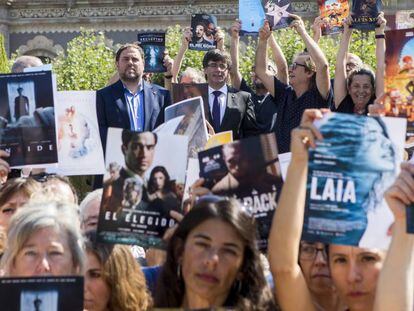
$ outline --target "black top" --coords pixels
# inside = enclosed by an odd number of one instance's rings
[[[334,107],[336,106],[331,107],[331,110],[335,112],[339,112],[346,113],[354,114],[354,108],[355,106],[351,97],[348,93],[337,108]],[[364,115],[367,115],[368,113],[368,106],[372,104],[373,104],[374,100],[375,100],[375,96],[371,97],[371,98],[366,106],[365,110]]]
[[[276,122],[275,129],[279,153],[290,152],[290,132],[296,127],[300,125],[301,118],[304,110],[314,108],[329,108],[333,99],[332,87],[330,90],[327,99],[324,99],[320,94],[316,86],[307,91],[298,98],[297,97],[292,87],[283,83],[276,78],[274,78],[275,102],[279,107]]]
[[[257,95],[251,87],[247,84],[245,79],[242,77],[240,88],[240,90],[250,93],[252,97],[252,101],[254,105],[254,109],[256,117],[256,121],[261,133],[262,132],[271,132],[274,127],[278,110],[278,105],[270,94],[266,95]]]

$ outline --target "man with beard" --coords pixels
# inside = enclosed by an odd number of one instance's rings
[[[234,88],[250,93],[253,101],[257,124],[261,132],[267,133],[272,131],[274,127],[276,119],[278,108],[277,104],[255,72],[255,66],[252,66],[251,75],[251,79],[254,89],[250,87],[242,76],[239,70],[239,42],[241,25],[240,21],[235,21],[231,28],[231,38],[230,53],[233,66],[232,65],[231,72],[232,84]],[[288,72],[287,69],[287,63],[276,41],[272,35],[269,41],[277,66],[277,71],[272,65],[268,64],[268,69],[271,74],[275,76],[277,75],[281,80],[286,81]]]
[[[105,151],[107,131],[107,127],[113,127],[127,129],[140,132],[147,131],[151,131],[163,122],[164,108],[171,103],[170,95],[169,91],[157,85],[148,83],[143,79],[144,63],[144,54],[142,48],[135,44],[125,44],[119,48],[116,54],[116,65],[119,76],[119,80],[115,83],[97,91],[96,102],[97,115],[102,143]]]

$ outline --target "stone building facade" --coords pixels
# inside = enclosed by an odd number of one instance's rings
[[[41,57],[54,58],[58,52],[65,49],[67,42],[78,35],[81,28],[104,31],[106,36],[115,44],[135,41],[137,31],[164,31],[168,26],[177,24],[185,26],[190,24],[190,15],[196,13],[207,13],[216,15],[220,26],[225,29],[229,28],[232,22],[238,15],[238,0],[232,0],[140,0],[40,0],[36,1],[16,0],[0,0],[0,33],[5,36],[6,49],[9,54],[16,51],[20,54],[33,55]],[[312,18],[318,14],[317,1],[301,0],[303,1],[293,0],[293,10],[305,18]],[[391,9],[398,6],[397,0],[388,0]]]

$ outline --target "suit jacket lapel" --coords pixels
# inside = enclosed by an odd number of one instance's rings
[[[113,85],[113,93],[115,102],[121,112],[122,117],[124,124],[125,124],[129,125],[126,128],[130,129],[131,127],[128,111],[127,105],[124,93],[124,88],[121,80],[118,81],[118,82]]]
[[[152,118],[152,114],[154,110],[154,106],[153,106],[157,101],[157,99],[151,85],[147,84],[144,80],[143,82],[144,90],[144,116],[145,121],[144,122],[144,131],[151,131],[149,130],[153,127],[151,124]]]

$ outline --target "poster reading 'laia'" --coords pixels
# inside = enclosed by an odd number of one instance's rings
[[[303,239],[307,241],[316,241],[326,243],[351,245],[363,247],[386,248],[390,240],[389,229],[393,221],[392,213],[386,205],[383,196],[386,189],[394,182],[399,170],[399,165],[402,159],[406,124],[406,120],[401,118],[377,118],[337,113],[329,113],[321,120],[316,123],[324,139],[317,141],[316,148],[310,148],[305,217],[303,233]]]

